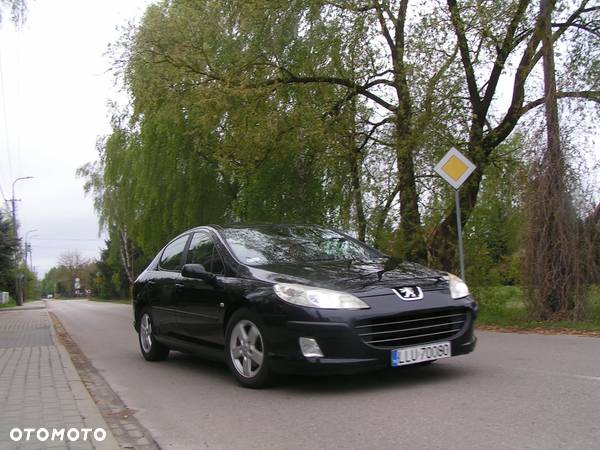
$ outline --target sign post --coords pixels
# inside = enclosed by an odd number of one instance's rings
[[[434,168],[435,172],[437,173],[454,188],[455,192],[457,226],[460,274],[461,278],[465,281],[464,264],[464,255],[462,235],[462,229],[460,203],[459,189],[466,180],[472,173],[476,167],[473,163],[455,148],[451,148],[438,163]]]
[[[459,254],[460,274],[463,281],[465,280],[464,257],[462,234],[461,212],[460,207],[460,198],[458,188],[455,191],[456,215],[457,223],[458,245]]]

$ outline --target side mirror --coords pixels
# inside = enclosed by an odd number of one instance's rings
[[[214,274],[207,272],[202,264],[185,264],[182,268],[181,273],[183,277],[203,280],[208,283],[212,283],[216,281],[216,277]]]

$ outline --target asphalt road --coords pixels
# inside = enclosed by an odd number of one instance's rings
[[[287,377],[269,390],[254,391],[238,387],[224,365],[173,352],[168,361],[156,363],[145,362],[139,352],[137,336],[131,327],[131,306],[72,300],[48,302],[50,310],[57,315],[70,335],[127,405],[136,411],[136,417],[150,432],[163,449],[441,449],[600,449],[600,338],[492,333],[478,332],[479,343],[475,353],[437,362],[431,366],[397,369],[355,376],[319,378]]]

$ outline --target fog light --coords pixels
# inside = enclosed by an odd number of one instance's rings
[[[324,356],[316,340],[313,338],[300,337],[299,342],[302,353],[305,357],[322,357]]]

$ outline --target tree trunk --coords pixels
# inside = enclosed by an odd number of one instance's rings
[[[130,247],[131,244],[126,230],[121,228],[119,230],[119,245],[121,260],[127,276],[128,282],[131,288],[135,280],[132,257]]]
[[[423,237],[421,219],[418,204],[418,194],[416,182],[410,132],[408,127],[402,120],[398,120],[397,131],[397,166],[400,206],[400,224],[394,247],[395,256],[418,262],[426,262],[427,256],[425,243]]]
[[[363,199],[362,182],[361,178],[362,172],[362,166],[364,158],[361,148],[357,142],[357,101],[356,97],[352,100],[351,107],[351,129],[350,138],[348,143],[351,184],[351,196],[355,211],[358,237],[360,241],[365,242],[366,237],[367,221],[365,214]]]
[[[554,57],[551,23],[551,12],[554,6],[554,0],[540,0],[540,13],[543,19],[542,47],[544,78],[545,100],[545,112],[547,128],[547,154],[550,162],[561,162],[562,158],[560,146],[560,136],[558,112]]]
[[[352,147],[350,158],[350,168],[351,176],[352,194],[355,210],[358,235],[358,239],[364,242],[366,238],[366,232],[367,222],[364,210],[361,183],[361,175],[360,171],[362,163],[362,153],[357,149]]]
[[[560,145],[560,134],[558,112],[554,57],[552,38],[551,19],[551,12],[554,7],[554,0],[540,0],[540,13],[542,24],[542,49],[544,81],[544,96],[547,142],[547,148],[545,156],[547,170],[556,171],[559,176],[563,175],[563,162]],[[546,256],[550,259],[539,263],[546,265],[546,270],[561,270],[561,254],[562,248],[557,248]],[[561,304],[560,290],[552,289],[548,294],[547,303],[553,313],[559,312]],[[546,193],[552,198],[557,199],[565,194],[561,188],[565,188],[563,183],[557,183],[558,191]],[[557,225],[553,220],[548,224],[554,236],[558,230]]]
[[[544,75],[547,145],[540,165],[534,173],[531,191],[526,209],[528,216],[527,232],[525,242],[524,273],[524,283],[531,313],[535,319],[578,319],[582,316],[585,304],[584,297],[587,273],[589,269],[585,263],[589,249],[588,243],[584,243],[580,225],[570,196],[566,179],[566,164],[561,150],[551,23],[551,13],[554,7],[554,0],[541,0],[539,16]]]

